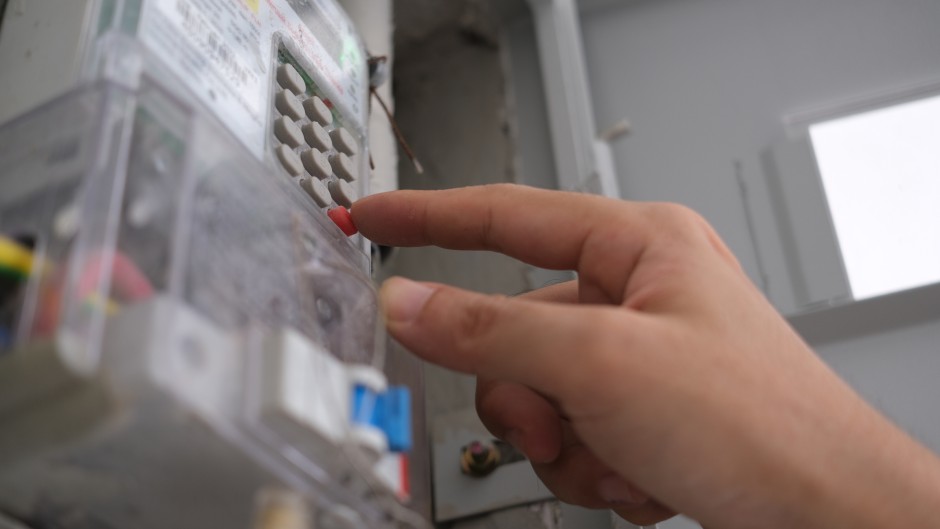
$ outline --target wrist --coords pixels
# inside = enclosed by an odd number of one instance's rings
[[[816,450],[803,454],[803,460],[797,463],[801,476],[796,482],[794,512],[802,512],[800,527],[826,527],[881,528],[893,526],[926,527],[934,525],[940,512],[940,462],[931,452],[911,438],[846,387],[845,404],[836,408],[837,414],[828,414],[829,426],[814,428]]]

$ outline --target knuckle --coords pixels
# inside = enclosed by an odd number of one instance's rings
[[[674,240],[699,243],[706,242],[711,246],[715,246],[714,241],[717,235],[710,223],[699,213],[685,205],[674,203],[661,203],[653,205],[650,215],[650,219],[660,232],[667,234]]]
[[[662,211],[665,218],[675,225],[682,227],[698,226],[707,225],[707,222],[699,213],[685,205],[676,203],[666,203],[662,205]]]
[[[502,314],[501,306],[506,298],[500,297],[480,297],[469,302],[457,315],[453,330],[454,342],[455,347],[458,351],[466,353],[478,350],[500,322]]]

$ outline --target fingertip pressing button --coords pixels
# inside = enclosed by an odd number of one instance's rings
[[[353,156],[358,153],[358,145],[355,138],[353,136],[349,131],[342,127],[339,127],[330,132],[330,136],[335,147],[339,151],[348,155]]]
[[[308,145],[313,148],[323,151],[329,151],[332,147],[332,141],[327,131],[318,122],[311,122],[303,127],[302,131]]]
[[[289,147],[286,145],[281,145],[276,148],[276,153],[282,165],[291,176],[299,176],[303,171],[304,167],[299,156]]]
[[[332,200],[327,188],[318,178],[304,178],[301,182],[301,186],[319,207],[324,207],[329,206]]]
[[[346,236],[354,236],[358,231],[353,221],[350,211],[345,207],[340,206],[332,209],[327,212],[329,217],[340,229]]]
[[[288,117],[283,116],[275,120],[274,129],[274,134],[280,141],[292,148],[298,147],[304,143],[304,135],[299,127]]]
[[[350,182],[356,179],[356,168],[352,159],[345,154],[339,153],[329,157],[330,164],[334,173],[342,179]]]
[[[338,204],[347,207],[351,207],[353,202],[355,202],[358,198],[356,191],[350,183],[344,180],[336,180],[330,182],[328,188],[333,199]]]
[[[302,119],[304,115],[303,105],[291,91],[285,89],[278,92],[278,93],[275,99],[275,107],[280,111],[282,115],[286,116],[294,121]]]
[[[331,166],[326,156],[322,153],[315,149],[310,149],[301,154],[300,159],[304,167],[310,175],[320,180],[328,178],[332,172]]]
[[[306,112],[309,119],[322,125],[327,126],[331,124],[334,116],[326,104],[320,97],[314,96],[307,99],[303,103],[303,107]]]
[[[306,90],[306,85],[304,79],[294,66],[290,64],[282,64],[277,71],[277,79],[278,83],[281,87],[289,90],[297,94],[303,94]]]

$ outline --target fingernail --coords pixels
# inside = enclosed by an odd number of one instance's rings
[[[404,323],[413,321],[419,314],[434,290],[429,286],[402,278],[396,277],[386,281],[381,290],[381,303],[384,314],[387,321]]]
[[[605,501],[614,505],[638,505],[644,503],[648,500],[648,496],[634,488],[624,480],[618,476],[610,476],[599,480],[597,487],[597,491],[600,497]]]

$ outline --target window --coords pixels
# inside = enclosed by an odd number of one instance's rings
[[[810,127],[810,135],[853,296],[859,300],[940,281],[940,95],[817,124]]]

